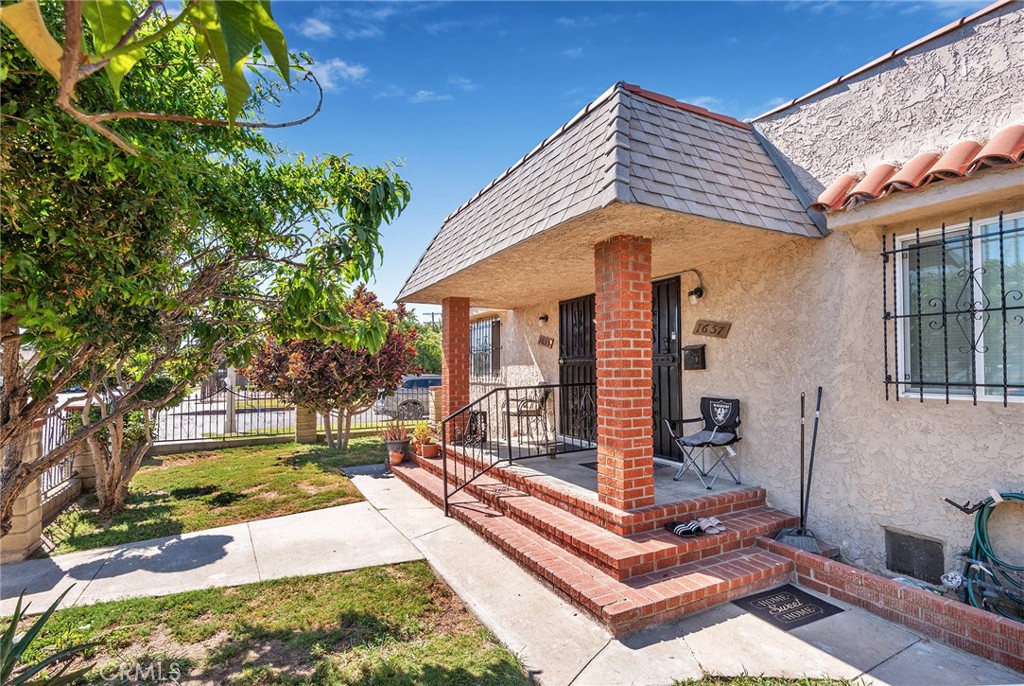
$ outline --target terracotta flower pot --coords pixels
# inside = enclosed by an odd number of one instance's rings
[[[419,454],[425,458],[435,459],[440,456],[441,446],[437,444],[422,444],[420,447]]]
[[[389,460],[391,465],[398,465],[404,460],[405,456],[403,452],[399,451],[390,451],[389,454]]]

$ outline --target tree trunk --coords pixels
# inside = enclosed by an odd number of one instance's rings
[[[339,418],[339,449],[344,451],[348,449],[351,430],[352,414],[350,410],[346,409],[341,411]]]
[[[331,412],[328,411],[323,414],[324,419],[326,442],[328,447],[332,449],[334,448],[334,440],[332,426]]]
[[[125,441],[125,421],[123,417],[111,424],[109,440],[104,442],[102,434],[90,437],[89,443],[96,467],[96,483],[100,517],[104,522],[125,511],[129,484],[140,468],[145,454],[152,445],[153,441],[150,425],[150,410],[144,410],[142,419],[145,431],[142,439],[133,441],[127,445]]]

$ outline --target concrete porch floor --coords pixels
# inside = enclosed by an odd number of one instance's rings
[[[507,455],[506,448],[498,444],[491,444],[482,458],[498,462],[498,468],[532,480],[536,480],[559,490],[569,492],[579,497],[597,501],[597,470],[581,465],[596,462],[598,458],[596,448],[568,453],[560,453],[554,458],[541,456],[517,459],[510,466],[506,460]],[[656,460],[654,472],[655,492],[655,505],[663,505],[754,486],[748,483],[737,485],[724,470],[711,491],[704,488],[692,470],[686,472],[679,481],[672,480],[678,470],[678,463]],[[480,452],[473,452],[474,456],[481,457]],[[514,449],[513,454],[522,454]]]

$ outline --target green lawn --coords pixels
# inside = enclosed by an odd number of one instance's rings
[[[360,501],[362,496],[341,472],[342,467],[382,462],[385,451],[377,437],[353,438],[348,451],[332,451],[323,446],[286,444],[216,449],[202,452],[148,458],[132,483],[126,511],[104,526],[97,517],[95,496],[85,496],[78,505],[64,512],[45,532],[55,544],[55,553],[64,553],[183,533]]]
[[[107,678],[155,663],[166,674],[179,670],[178,682],[247,686],[422,685],[427,686],[524,685],[530,683],[514,656],[481,626],[446,585],[434,576],[426,562],[414,562],[337,574],[277,580],[227,589],[211,589],[156,598],[142,598],[78,607],[56,613],[24,659],[38,659],[70,645],[91,640],[103,642],[85,657],[94,670],[82,683],[130,684],[138,681]]]

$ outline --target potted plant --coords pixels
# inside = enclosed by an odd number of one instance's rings
[[[415,439],[419,442],[418,454],[426,458],[436,459],[440,454],[441,446],[434,442],[434,436],[432,431],[425,421],[417,425],[414,433]]]
[[[381,435],[382,439],[385,443],[389,454],[397,452],[401,454],[402,458],[408,456],[410,439],[408,429],[396,422],[387,426]]]
[[[403,452],[395,450],[389,452],[389,461],[392,466],[400,464],[405,459],[405,455]]]

